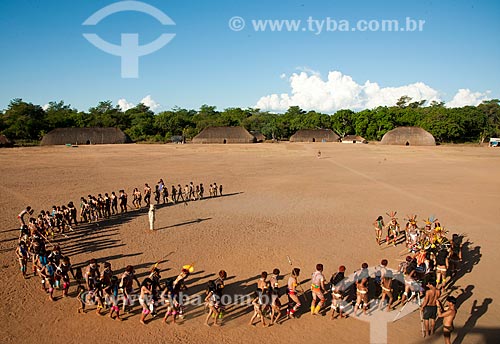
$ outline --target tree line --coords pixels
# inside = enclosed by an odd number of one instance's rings
[[[116,127],[121,129],[135,141],[169,142],[173,136],[183,136],[188,140],[192,138],[207,126],[244,126],[247,130],[260,132],[270,139],[286,140],[298,130],[319,128],[332,129],[340,135],[355,134],[370,140],[380,140],[386,132],[400,126],[419,126],[430,132],[438,142],[449,143],[482,142],[487,138],[500,136],[500,99],[487,100],[476,106],[467,106],[459,108],[448,108],[441,102],[432,102],[427,105],[425,101],[412,102],[411,98],[403,95],[393,107],[382,106],[357,112],[350,110],[340,110],[331,115],[312,111],[305,111],[297,106],[291,106],[285,113],[279,114],[252,108],[228,108],[219,112],[215,106],[203,105],[199,110],[176,108],[156,114],[142,103],[124,112],[110,101],[103,101],[86,111],[79,111],[62,101],[49,103],[47,108],[17,99],[13,99],[5,110],[0,112],[0,133],[17,142],[37,142],[49,131],[56,128],[75,127]]]

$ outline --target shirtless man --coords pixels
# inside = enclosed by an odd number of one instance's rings
[[[111,268],[111,263],[105,261],[104,266],[104,270],[101,272],[100,277],[101,288],[103,293],[104,301],[108,300],[108,302],[112,295],[111,286],[111,279],[113,275],[113,272]],[[103,303],[103,301],[100,297],[99,302],[99,304],[97,310],[97,314],[100,314],[100,310],[104,308]],[[111,302],[108,303],[111,304]]]
[[[324,298],[323,292],[325,292],[325,286],[324,284],[325,278],[323,274],[323,264],[316,264],[316,271],[312,274],[311,283],[312,298],[311,309],[311,315],[318,315],[321,308],[325,301],[325,296]],[[318,305],[316,305],[317,298],[319,301]]]
[[[298,294],[297,288],[298,284],[298,277],[300,273],[300,268],[293,268],[290,276],[287,283],[288,308],[287,309],[287,317],[294,318],[294,315],[301,305],[300,301],[297,294]]]
[[[445,344],[451,344],[451,334],[454,330],[453,322],[456,316],[457,311],[455,307],[456,302],[456,298],[452,296],[448,296],[446,300],[448,303],[448,310],[445,311],[440,301],[438,299],[438,307],[437,311],[440,318],[443,318],[443,333]]]
[[[269,293],[271,300],[271,325],[277,322],[281,316],[281,303],[279,297],[280,297],[279,292],[279,285],[278,281],[280,273],[280,270],[277,268],[275,268],[272,273],[270,279],[270,293]]]
[[[111,214],[113,215],[118,213],[117,205],[118,203],[118,199],[114,191],[111,194],[110,198],[111,200]]]
[[[176,202],[180,202],[179,201],[181,198],[184,203],[185,201],[185,199],[183,195],[183,191],[181,186],[182,185],[178,184],[177,189],[177,195]]]
[[[344,304],[345,280],[345,272],[346,268],[343,265],[339,267],[338,272],[333,275],[330,280],[332,297],[332,301],[331,310],[332,308],[331,317],[332,321],[335,317],[335,312],[339,312],[340,318],[344,318],[343,311],[345,307]]]
[[[261,305],[261,312],[262,310],[263,314],[270,305],[268,297],[268,292],[271,286],[269,280],[268,282],[267,277],[268,275],[266,271],[261,272],[261,276],[257,282],[257,292],[259,299],[259,305]]]
[[[436,280],[437,288],[441,290],[442,290],[445,284],[447,275],[447,271],[449,264],[449,262],[448,257],[449,253],[447,249],[443,247],[437,253],[435,258],[436,264]]]
[[[19,221],[21,226],[25,225],[24,217],[27,215],[25,214],[32,215],[34,211],[31,207],[32,206],[27,206],[24,210],[19,213],[17,217]]]
[[[145,183],[144,190],[144,200],[146,204],[146,207],[149,208],[151,197],[151,187],[147,184],[149,183]]]
[[[87,303],[89,303],[91,298],[94,296],[97,288],[98,281],[100,277],[99,267],[97,263],[96,259],[91,259],[88,266],[87,266],[85,270],[84,275],[87,291],[88,291],[87,296]]]
[[[361,303],[363,303],[363,314],[367,315],[368,303],[368,278],[365,277],[360,280],[356,281],[356,296],[357,296],[355,305],[354,310],[354,315],[358,317],[357,310],[361,307]]]
[[[120,190],[120,193],[118,198],[119,200],[120,205],[120,209],[121,213],[126,212],[127,212],[127,195],[124,190]]]
[[[381,286],[382,292],[379,307],[379,309],[382,309],[383,303],[385,299],[386,295],[388,299],[388,301],[386,311],[389,312],[392,305],[393,299],[393,294],[392,283],[393,279],[392,272],[391,270],[387,270],[384,276],[382,277],[381,282]]]
[[[142,288],[135,274],[135,270],[134,270],[133,266],[129,265],[126,268],[124,273],[122,274],[119,286],[122,290],[123,296],[123,312],[125,312],[128,304],[131,303],[131,295],[133,291],[133,281],[135,280],[139,288]]]
[[[422,303],[421,308],[421,312],[423,313],[423,317],[425,326],[425,330],[424,337],[434,334],[435,326],[435,320],[437,316],[437,303],[440,293],[436,288],[436,282],[433,280],[429,280],[426,285],[428,289],[426,292],[425,297]]]
[[[75,275],[72,268],[69,257],[65,256],[66,257],[63,257],[59,266],[57,267],[56,272],[56,278],[60,279],[62,282],[62,289],[63,287],[62,296],[64,297],[68,296],[68,292],[70,285],[70,279],[69,274],[71,273],[72,274],[74,279],[75,279]]]

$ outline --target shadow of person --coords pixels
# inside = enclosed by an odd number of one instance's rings
[[[457,336],[453,342],[453,344],[459,344],[463,343],[466,335],[474,329],[479,318],[484,315],[487,311],[489,306],[494,300],[490,298],[486,298],[481,305],[477,306],[477,300],[474,300],[469,317],[462,328],[458,331]]]
[[[482,256],[481,251],[481,246],[476,246],[473,248],[469,247],[473,244],[468,241],[463,244],[462,249],[462,261],[456,274],[451,277],[447,284],[447,288],[453,287],[455,283],[468,273],[472,272],[474,266],[478,264]]]

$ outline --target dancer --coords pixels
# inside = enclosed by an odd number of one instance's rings
[[[438,306],[437,310],[439,318],[443,318],[443,335],[445,344],[451,344],[451,334],[454,330],[454,326],[453,322],[456,316],[457,311],[456,307],[456,303],[457,299],[452,296],[448,296],[446,300],[448,303],[448,309],[445,311],[441,302],[437,299]]]
[[[421,311],[423,315],[424,322],[425,328],[424,336],[430,336],[434,334],[435,326],[435,322],[437,315],[437,302],[439,298],[440,294],[436,287],[436,281],[431,279],[427,282],[426,286],[428,289],[425,294],[425,297],[422,303],[421,307]]]
[[[316,264],[316,271],[312,274],[311,283],[312,298],[311,307],[311,315],[318,315],[321,308],[325,301],[323,293],[325,290],[324,280],[325,280],[323,273],[323,264]],[[317,300],[320,302],[316,305]]]
[[[384,223],[383,218],[380,214],[373,224],[374,226],[376,237],[376,241],[379,246],[382,236],[382,232],[385,226]]]
[[[331,317],[332,321],[335,317],[335,312],[338,312],[341,319],[344,317],[343,312],[345,306],[344,302],[345,282],[345,275],[346,267],[342,265],[338,268],[338,272],[333,275],[330,280],[331,289],[332,297],[332,301],[331,310],[332,308]]]
[[[287,285],[288,306],[287,311],[287,318],[294,318],[297,311],[301,305],[298,295],[297,287],[298,285],[298,278],[300,274],[300,268],[292,268],[291,275],[288,280]]]
[[[382,309],[384,301],[387,295],[388,303],[387,301],[386,311],[389,312],[392,305],[393,299],[393,290],[392,286],[393,278],[392,271],[388,270],[382,278],[381,283],[382,292],[379,307],[379,309]]]
[[[144,200],[146,204],[146,206],[148,209],[150,204],[151,198],[151,194],[152,190],[148,183],[145,183],[144,190]]]

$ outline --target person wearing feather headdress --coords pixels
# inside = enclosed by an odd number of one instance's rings
[[[391,218],[390,222],[388,223],[386,227],[387,231],[387,236],[386,241],[388,245],[389,243],[389,239],[393,238],[391,239],[392,242],[395,247],[397,244],[396,242],[399,235],[400,226],[398,222],[396,216],[395,218],[396,212],[392,212],[394,213],[388,214]]]
[[[406,237],[406,243],[408,248],[409,248],[416,244],[418,240],[419,235],[419,231],[416,222],[416,215],[409,217],[408,222],[407,222],[405,231]]]

